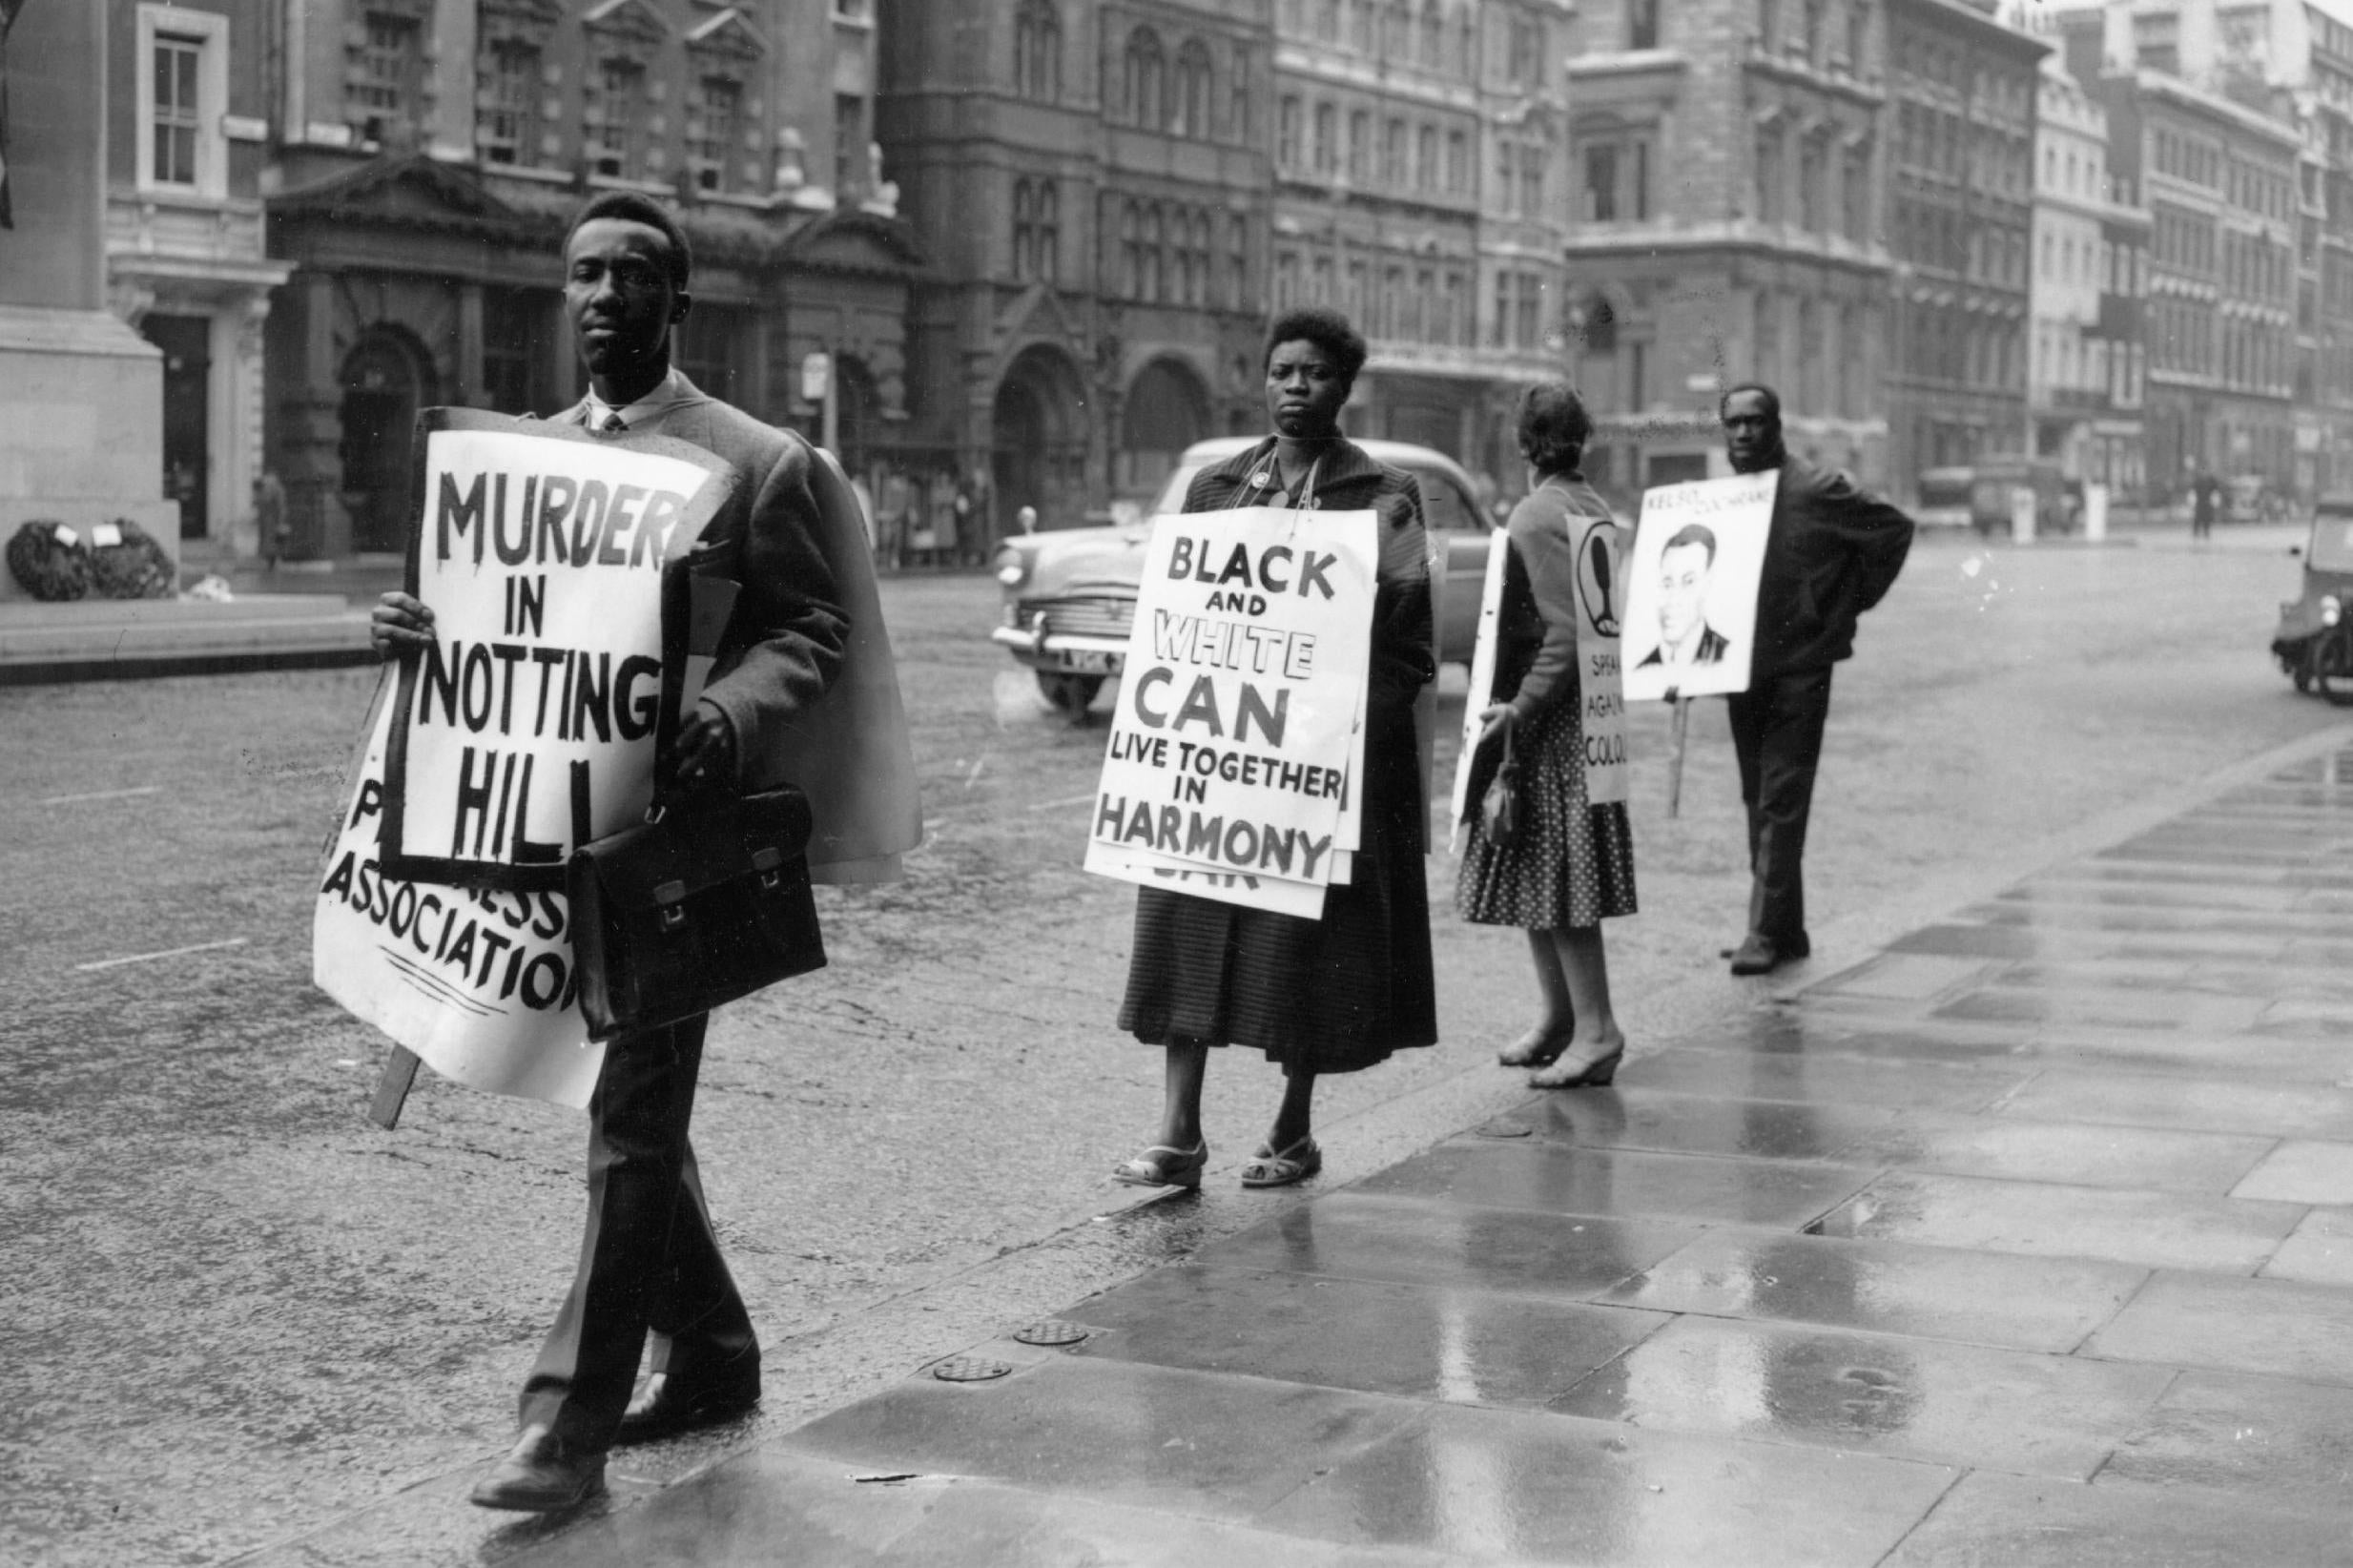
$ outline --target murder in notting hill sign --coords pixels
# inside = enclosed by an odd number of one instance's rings
[[[480,1087],[585,1104],[600,1059],[579,1012],[562,879],[572,848],[640,821],[652,800],[657,749],[699,693],[735,585],[692,572],[694,543],[733,487],[733,474],[707,451],[657,437],[602,437],[571,426],[436,408],[419,418],[422,512],[412,532],[408,588],[434,613],[435,638],[380,696],[339,828],[326,855],[314,923],[314,976],[323,990],[446,1077]]]
[[[1347,879],[1358,824],[1356,794],[1377,558],[1375,513],[1249,508],[1164,517],[1148,542],[1122,688],[1095,807],[1085,866],[1090,872],[1311,918],[1321,914],[1325,887]]]

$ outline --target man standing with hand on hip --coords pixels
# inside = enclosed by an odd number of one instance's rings
[[[694,547],[740,587],[708,685],[675,737],[668,760],[683,792],[746,793],[790,782],[809,795],[815,828],[807,855],[815,880],[886,880],[920,832],[899,700],[862,524],[846,480],[833,461],[805,443],[703,394],[671,364],[671,333],[691,308],[689,241],[664,206],[643,195],[612,191],[591,198],[575,218],[564,249],[566,306],[591,392],[559,418],[618,440],[635,432],[689,441],[733,466],[738,487]],[[484,1507],[533,1512],[568,1508],[602,1494],[607,1450],[736,1418],[759,1400],[759,1354],[750,1316],[718,1248],[688,1132],[709,1015],[610,1039],[589,1106],[587,1223],[574,1282],[522,1392],[518,1442],[471,1496]],[[412,657],[434,638],[431,609],[406,593],[385,593],[374,612],[373,640],[385,656]],[[651,1334],[650,1375],[638,1387],[639,1360]]]
[[[1808,955],[1801,865],[1835,663],[1850,656],[1857,618],[1883,598],[1900,572],[1913,534],[1913,522],[1898,508],[1861,490],[1843,473],[1823,470],[1791,456],[1785,447],[1778,395],[1763,384],[1745,383],[1724,392],[1719,407],[1731,465],[1740,474],[1780,470],[1760,579],[1756,635],[1748,691],[1729,697],[1729,713],[1746,814],[1753,882],[1746,937],[1729,956],[1734,976],[1761,975]]]

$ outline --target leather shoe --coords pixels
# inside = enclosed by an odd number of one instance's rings
[[[1804,935],[1779,941],[1753,931],[1730,956],[1730,972],[1737,977],[1764,976],[1784,964],[1807,957],[1810,951],[1809,942]]]
[[[749,1413],[761,1399],[757,1370],[748,1375],[738,1374],[723,1380],[700,1379],[682,1381],[667,1372],[653,1372],[624,1413],[615,1437],[616,1445],[644,1443],[724,1423]]]
[[[545,1424],[527,1427],[506,1457],[472,1492],[470,1501],[485,1508],[526,1512],[548,1512],[569,1509],[604,1495],[606,1455],[601,1451],[588,1451],[561,1442]]]

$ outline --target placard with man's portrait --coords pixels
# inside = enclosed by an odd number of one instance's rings
[[[1627,570],[1626,607],[1622,634],[1625,695],[1630,700],[1724,694],[1747,690],[1757,615],[1758,587],[1778,478],[1778,470],[1662,486],[1645,492]]]

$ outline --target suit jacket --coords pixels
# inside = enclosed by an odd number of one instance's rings
[[[1821,669],[1850,656],[1857,617],[1877,604],[1898,577],[1913,535],[1913,521],[1894,505],[1858,487],[1845,473],[1820,469],[1791,455],[1781,467],[1760,581],[1751,683],[1774,674]]]
[[[809,796],[815,824],[808,855],[814,880],[831,882],[879,881],[900,876],[899,856],[921,841],[919,801],[894,661],[857,501],[837,463],[793,433],[769,426],[675,377],[673,396],[630,432],[683,440],[725,460],[737,476],[736,493],[703,531],[689,569],[712,571],[742,585],[702,700],[726,715],[735,735],[739,790],[793,783]],[[587,401],[558,418],[585,423]]]
[[[1693,666],[1721,663],[1729,648],[1729,640],[1713,629],[1703,624],[1701,637],[1690,661]],[[1663,666],[1665,650],[1662,645],[1639,663],[1638,667]]]

